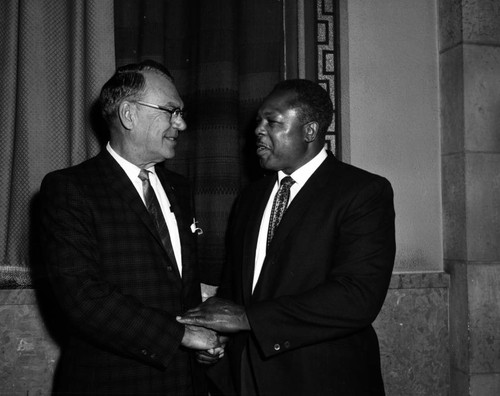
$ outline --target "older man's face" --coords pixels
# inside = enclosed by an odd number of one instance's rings
[[[158,163],[175,156],[175,148],[180,131],[185,130],[187,125],[182,117],[172,117],[168,112],[161,110],[137,104],[137,110],[138,118],[137,129],[134,133],[133,139],[135,148],[144,163]],[[145,72],[146,84],[146,95],[141,100],[148,103],[155,104],[170,109],[178,108],[183,109],[184,104],[174,84],[166,78],[158,74],[151,72]]]

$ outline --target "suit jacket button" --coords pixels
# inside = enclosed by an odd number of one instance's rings
[[[279,344],[275,344],[274,346],[274,350],[277,351],[279,351],[281,347]]]
[[[288,349],[289,347],[290,349],[290,342],[289,341],[285,341],[284,343],[284,347]]]
[[[167,270],[170,271],[174,270],[173,269],[173,267],[171,266],[167,266]]]
[[[148,351],[145,349],[144,349],[140,352],[144,355],[148,355]]]

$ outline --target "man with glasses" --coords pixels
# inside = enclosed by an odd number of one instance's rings
[[[105,149],[97,156],[76,166],[50,173],[44,178],[41,188],[44,256],[51,285],[68,323],[67,342],[63,345],[54,386],[54,394],[137,394],[193,395],[206,394],[202,371],[192,350],[203,350],[216,356],[223,353],[218,336],[212,330],[180,324],[175,320],[176,316],[201,302],[200,282],[196,259],[194,218],[190,188],[185,178],[166,169],[161,163],[174,157],[179,133],[186,129],[183,102],[167,69],[154,61],[120,67],[102,89],[100,97],[102,113],[110,132],[110,139]]]

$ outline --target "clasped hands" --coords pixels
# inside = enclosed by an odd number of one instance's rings
[[[215,297],[211,297],[197,307],[189,310],[181,316],[176,317],[177,321],[185,325],[185,335],[183,341],[183,345],[198,350],[197,355],[197,360],[201,363],[209,364],[214,363],[224,355],[224,348],[228,340],[227,333],[233,333],[244,330],[250,330],[250,326],[245,311],[243,307],[230,301]]]

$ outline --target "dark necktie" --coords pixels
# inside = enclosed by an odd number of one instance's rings
[[[281,181],[280,186],[275,196],[272,208],[269,225],[267,239],[267,246],[269,246],[271,242],[275,232],[280,222],[283,215],[287,208],[288,203],[290,194],[290,188],[296,182],[289,176],[285,176]]]
[[[149,170],[141,169],[138,177],[141,179],[146,206],[148,211],[153,219],[168,255],[173,264],[176,264],[176,262],[167,225],[160,206],[159,202],[153,189],[151,186],[149,178]]]

